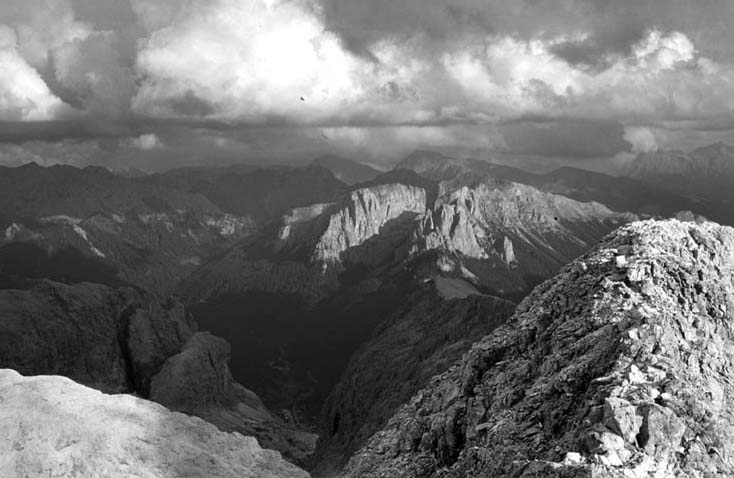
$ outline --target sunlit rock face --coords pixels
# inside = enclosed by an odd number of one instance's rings
[[[67,378],[56,376],[24,377],[11,369],[0,370],[0,452],[3,476],[9,478],[42,477],[80,477],[103,476],[113,478],[141,477],[148,478],[206,477],[219,478],[307,478],[307,473],[284,460],[278,452],[261,449],[256,439],[236,433],[225,433],[201,419],[170,411],[158,404],[129,395],[109,395],[78,384]]]
[[[402,218],[411,219],[426,211],[426,191],[421,188],[399,184],[391,184],[362,189],[352,192],[341,208],[329,216],[328,225],[318,241],[312,255],[312,260],[316,262],[333,263],[340,262],[344,253],[350,249],[360,246],[378,234],[393,221],[398,221]],[[369,261],[369,258],[361,258],[358,254],[352,256],[355,262]]]
[[[734,289],[734,229],[710,223],[699,224],[674,221],[641,221],[616,230],[592,251],[565,267],[559,275],[536,288],[519,306],[513,318],[481,340],[447,372],[437,376],[388,421],[351,460],[343,475],[349,477],[549,477],[618,477],[731,476],[734,472],[730,458],[734,452],[734,415],[727,399],[734,391],[729,375],[734,363],[733,325]]]
[[[605,233],[637,217],[630,214],[617,213],[598,203],[583,203],[561,196],[543,192],[529,186],[485,177],[481,179],[460,179],[441,183],[441,192],[433,208],[421,217],[413,235],[410,249],[412,254],[433,250],[445,251],[453,256],[453,261],[458,261],[462,270],[467,271],[483,285],[501,294],[518,294],[532,285],[533,276],[545,278],[555,273],[564,265],[594,245]]]
[[[400,184],[386,184],[356,189],[345,196],[340,202],[297,208],[285,215],[274,237],[264,236],[259,241],[249,242],[234,248],[222,258],[202,268],[179,287],[179,294],[189,300],[205,300],[213,294],[233,293],[247,291],[288,294],[294,294],[313,304],[339,289],[339,274],[350,266],[359,265],[371,267],[396,258],[396,247],[403,246],[405,239],[416,218],[426,211],[426,191],[422,188]]]

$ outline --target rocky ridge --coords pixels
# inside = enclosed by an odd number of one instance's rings
[[[643,221],[619,228],[593,251],[564,268],[558,276],[540,286],[520,304],[512,319],[473,346],[460,362],[420,391],[352,458],[343,475],[347,477],[607,477],[732,476],[734,416],[727,400],[734,390],[730,377],[734,363],[732,317],[734,302],[734,230],[711,223],[698,224],[673,221]]]
[[[454,261],[459,263],[466,276],[501,294],[520,294],[531,286],[532,277],[549,277],[562,266],[590,248],[605,234],[620,225],[635,219],[635,215],[615,212],[598,203],[581,203],[565,197],[540,191],[530,186],[488,178],[476,180],[460,178],[454,181],[440,183],[442,192],[430,214],[424,216],[412,239],[411,253],[436,249],[452,253]]]
[[[213,478],[308,478],[308,473],[283,460],[279,453],[261,448],[255,439],[235,433],[225,433],[203,420],[167,410],[162,406],[130,395],[108,395],[78,384],[67,378],[55,376],[24,377],[12,370],[2,369],[0,375],[0,466],[4,478],[23,478],[31,476],[66,477],[101,476],[112,478],[130,477],[153,478],[207,477]]]

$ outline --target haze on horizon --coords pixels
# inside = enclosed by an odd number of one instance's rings
[[[729,0],[562,0],[4,0],[0,5],[0,165],[18,165],[29,161],[157,170],[181,165],[241,161],[279,162],[306,161],[322,154],[337,154],[385,166],[418,148],[511,162],[537,169],[563,164],[610,171],[638,153],[666,149],[688,150],[717,141],[734,142],[734,32],[726,21],[734,17],[734,3]]]

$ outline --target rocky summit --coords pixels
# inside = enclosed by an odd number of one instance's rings
[[[3,369],[0,373],[0,467],[3,478],[49,477],[56,478],[91,477],[124,478],[132,477],[149,478],[308,478],[306,472],[287,462],[276,452],[262,449],[254,438],[242,436],[238,433],[225,433],[201,419],[170,411],[160,405],[129,395],[109,395],[80,385],[67,378],[55,376],[24,377],[11,370]]]
[[[696,224],[674,220],[637,222],[618,229],[592,251],[564,268],[558,276],[542,284],[518,306],[515,316],[474,345],[462,360],[419,392],[353,456],[342,475],[346,477],[511,477],[606,478],[721,477],[734,475],[734,416],[729,400],[734,390],[731,376],[734,369],[734,229],[710,223]]]

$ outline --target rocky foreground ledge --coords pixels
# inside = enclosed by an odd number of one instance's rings
[[[0,370],[0,475],[4,478],[48,477],[169,478],[308,478],[307,473],[282,459],[278,452],[261,449],[256,439],[236,433],[225,433],[201,419],[170,411],[160,405],[129,395],[108,395],[59,376],[24,377],[12,370]]]
[[[598,248],[564,268],[558,276],[538,287],[519,307],[511,320],[473,346],[458,365],[436,378],[407,404],[353,457],[344,472],[345,477],[430,477],[597,478],[734,477],[734,283],[734,229],[710,223],[697,224],[674,221],[644,221],[625,226],[608,236]]]

